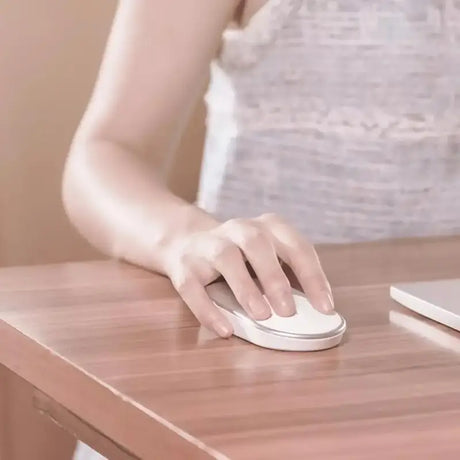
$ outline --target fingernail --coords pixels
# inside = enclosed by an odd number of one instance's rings
[[[334,302],[331,294],[329,293],[328,293],[324,296],[324,300],[322,302],[321,307],[324,312],[328,314],[334,312]]]
[[[255,319],[262,320],[266,319],[271,316],[271,311],[269,305],[263,299],[261,300],[253,300],[249,301],[249,307],[254,318]]]
[[[215,322],[213,325],[216,332],[220,337],[225,338],[229,337],[232,333],[231,329],[225,324],[224,324],[220,322]]]

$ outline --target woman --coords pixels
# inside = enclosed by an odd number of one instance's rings
[[[460,6],[448,0],[396,0],[388,2],[353,0],[330,1],[316,0],[183,0],[179,3],[159,0],[122,0],[119,7],[95,92],[74,140],[66,169],[63,190],[66,209],[72,221],[87,239],[107,253],[169,276],[181,296],[201,323],[223,337],[231,336],[231,325],[213,307],[203,287],[223,274],[242,306],[257,320],[270,316],[270,308],[249,274],[245,262],[252,266],[273,309],[282,316],[295,313],[289,285],[278,259],[289,263],[315,308],[329,313],[334,307],[330,288],[311,243],[355,241],[410,236],[451,234],[460,232]],[[151,155],[171,156],[200,93],[211,65],[211,82],[207,93],[208,131],[197,207],[172,196],[149,165]]]

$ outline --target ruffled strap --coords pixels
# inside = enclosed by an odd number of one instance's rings
[[[274,41],[289,19],[301,6],[304,0],[268,0],[255,14],[250,20],[247,26],[241,29],[229,29],[224,32],[223,39],[223,44],[219,61],[225,67],[247,67],[257,62],[261,56],[269,46]]]

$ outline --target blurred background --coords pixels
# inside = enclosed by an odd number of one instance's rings
[[[0,0],[0,266],[39,264],[92,259],[102,257],[79,237],[67,221],[60,199],[61,176],[67,151],[92,89],[116,5],[116,1],[66,0]],[[0,460],[70,460],[74,442],[72,437],[33,410],[31,399],[32,389],[0,365]],[[165,178],[175,193],[191,201],[195,198],[200,165],[204,132],[204,104],[200,102],[176,156],[174,166]]]

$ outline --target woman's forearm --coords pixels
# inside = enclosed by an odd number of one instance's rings
[[[108,254],[159,272],[164,273],[164,252],[169,245],[183,234],[192,231],[206,230],[217,225],[216,221],[203,211],[172,194],[165,186],[152,168],[133,152],[113,142],[101,140],[75,141],[67,163],[63,185],[63,198],[67,214],[73,223],[84,237],[99,249]]]
[[[222,34],[233,16],[238,0],[184,0],[179,3],[156,0],[122,0],[119,4],[93,95],[77,132],[67,164],[63,189],[64,202],[69,216],[74,224],[87,239],[106,253],[155,270],[164,271],[164,247],[181,234],[215,225],[214,220],[199,209],[173,195],[166,189],[146,158],[161,156],[169,158],[189,121],[192,111],[201,95],[211,61],[215,56],[221,42]]]

